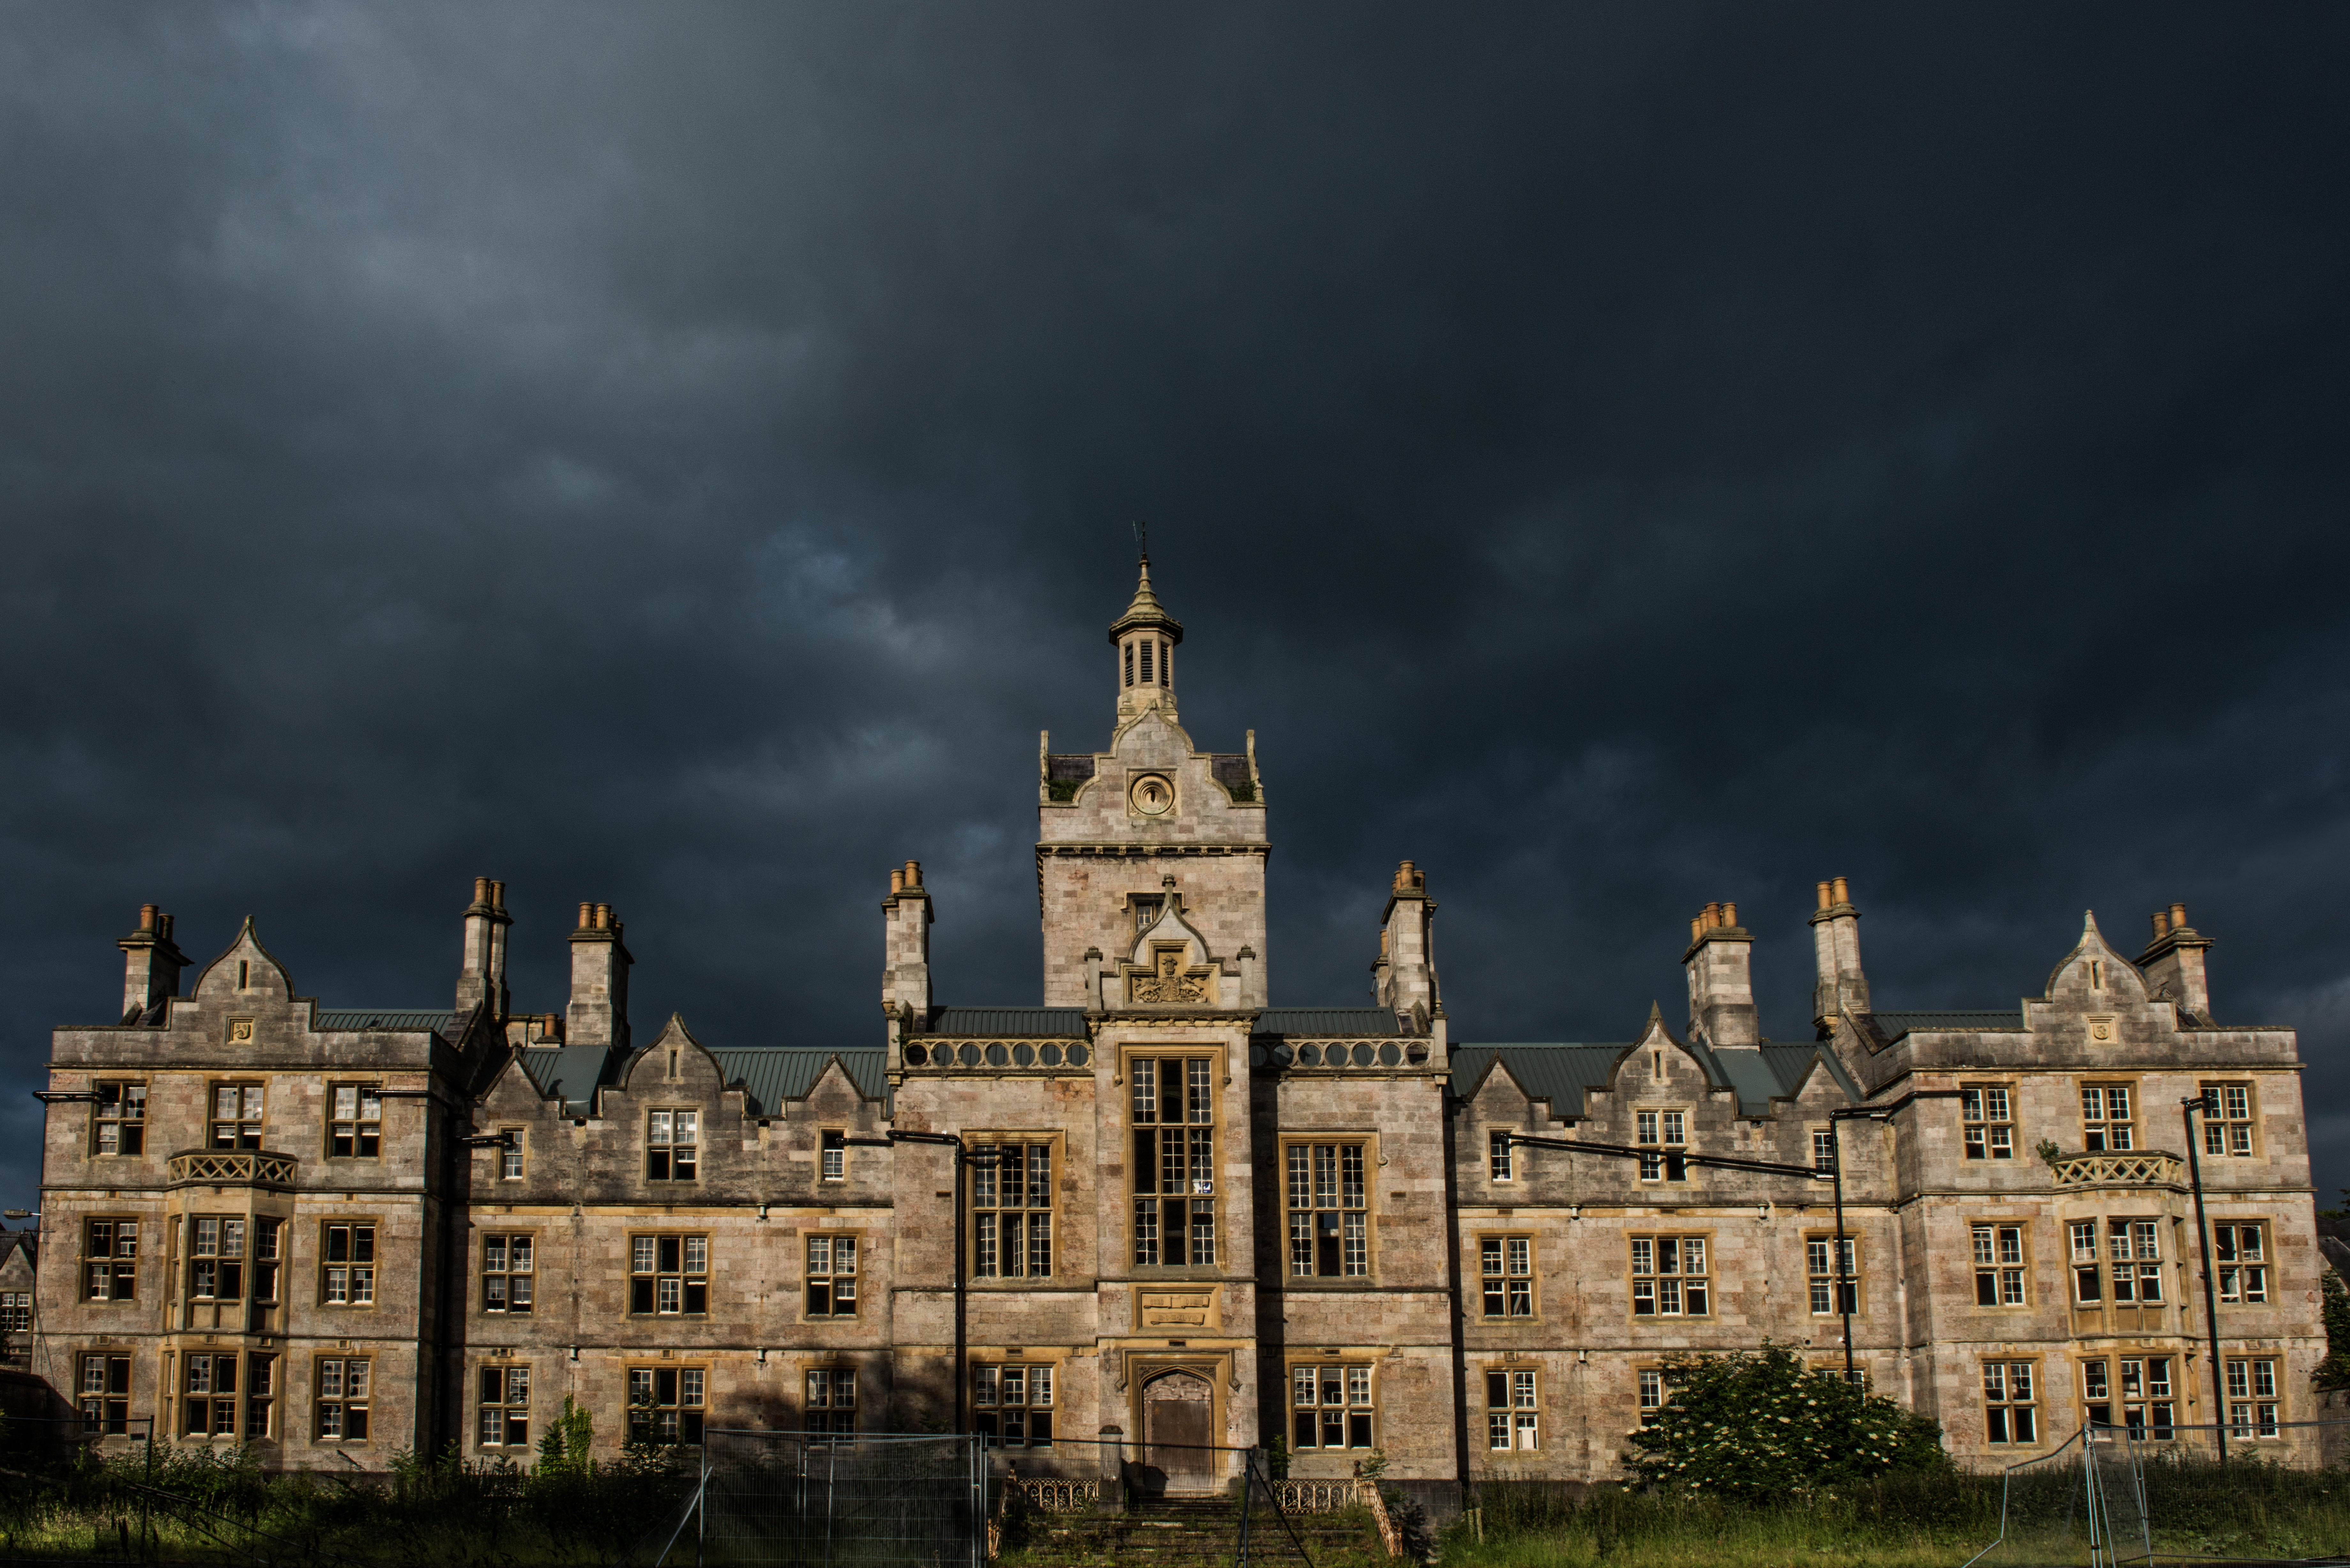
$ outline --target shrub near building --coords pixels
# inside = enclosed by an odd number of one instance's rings
[[[1755,1354],[1669,1358],[1665,1369],[1669,1398],[1652,1422],[1633,1434],[1627,1466],[1645,1480],[1749,1501],[1824,1491],[1901,1470],[1947,1470],[1950,1464],[1937,1424],[1829,1373],[1809,1369],[1791,1350],[1767,1344]]]

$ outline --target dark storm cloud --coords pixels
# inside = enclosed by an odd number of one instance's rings
[[[450,992],[467,877],[511,881],[519,1007],[560,1006],[569,903],[608,898],[629,919],[640,1032],[677,1009],[710,1041],[872,1039],[883,868],[910,856],[932,867],[942,988],[963,1000],[1034,998],[1033,744],[1098,745],[1109,716],[1105,625],[1130,586],[1125,520],[1150,518],[1164,596],[1185,621],[1184,715],[1203,745],[1257,730],[1273,811],[1276,1001],[1359,998],[1385,874],[1404,855],[1430,868],[1457,1035],[1619,1039],[1674,996],[1687,915],[1727,897],[1755,924],[1766,1025],[1805,1029],[1810,882],[1853,877],[1880,1002],[1996,1006],[2038,990],[2091,906],[2125,947],[2174,898],[2210,933],[2222,1016],[2301,1025],[2324,1182],[2342,1182],[2350,976],[2329,915],[2350,868],[2344,811],[2345,29],[2338,12],[1685,8],[1460,15],[1367,9],[294,7],[22,9],[0,58],[0,509],[13,550],[0,589],[10,1083],[35,1086],[49,1026],[112,1013],[118,937],[142,899],[163,901],[201,961],[252,911],[300,987],[342,1005],[429,1005]],[[34,1106],[17,1099],[9,1189],[30,1195]]]

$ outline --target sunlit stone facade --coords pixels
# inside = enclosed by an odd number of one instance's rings
[[[525,1459],[567,1397],[592,1412],[598,1438],[692,1441],[703,1426],[945,1430],[962,1412],[1031,1473],[1133,1460],[1175,1487],[1216,1483],[1231,1461],[1212,1447],[1285,1442],[1297,1475],[1344,1475],[1377,1449],[1392,1477],[1442,1501],[1464,1477],[1609,1477],[1670,1352],[1788,1342],[1841,1370],[1847,1303],[1855,1369],[1939,1422],[1963,1462],[1988,1466],[2045,1450],[2090,1417],[2153,1428],[2229,1415],[2282,1449],[2320,1354],[2312,1200],[2293,1033],[2215,1023],[2201,937],[2174,906],[2133,961],[2088,923],[2037,996],[1983,1012],[1877,1011],[1859,956],[1857,914],[1841,879],[1818,887],[1814,1038],[1762,1039],[1737,909],[1710,905],[1689,931],[1689,1018],[1600,1044],[1455,1042],[1434,961],[1428,879],[1409,860],[1393,875],[1365,1000],[1315,1009],[1270,1005],[1267,796],[1254,752],[1201,753],[1178,722],[1172,665],[1181,633],[1147,576],[1110,635],[1117,721],[1101,752],[1038,754],[1042,994],[1036,1005],[948,1005],[930,986],[931,896],[914,862],[889,873],[880,1019],[868,1040],[701,1042],[679,1017],[641,1044],[629,1028],[624,929],[607,906],[580,905],[566,1007],[517,1014],[506,992],[504,888],[484,879],[466,911],[455,1005],[399,1012],[329,1008],[303,996],[250,925],[184,989],[170,917],[150,907],[130,938],[120,1020],[54,1034],[34,1366],[100,1427],[253,1444],[284,1467],[379,1469],[400,1448]],[[2217,1249],[2220,1377],[2209,1362],[2181,1100],[2210,1093],[2195,1129]],[[1835,1112],[1884,1111],[1836,1122],[1852,1278],[1840,1272],[1827,1143]],[[1627,1158],[1510,1144],[1503,1134],[1618,1145]],[[1802,1168],[1771,1173],[1690,1163],[1709,1154]],[[963,1350],[957,1373],[957,1236],[963,1249]]]

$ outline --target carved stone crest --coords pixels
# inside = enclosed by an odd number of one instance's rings
[[[1128,975],[1129,1001],[1139,1004],[1205,1004],[1211,1000],[1209,988],[1210,977],[1206,972],[1184,973],[1181,968],[1182,952],[1173,948],[1158,950],[1154,973]]]

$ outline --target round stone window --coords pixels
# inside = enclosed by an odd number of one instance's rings
[[[1156,815],[1166,813],[1174,804],[1174,792],[1171,783],[1165,775],[1147,774],[1136,777],[1130,787],[1130,798],[1135,810],[1142,815]]]

